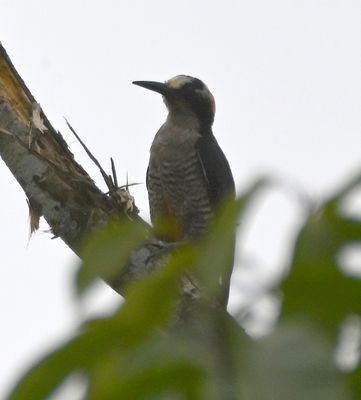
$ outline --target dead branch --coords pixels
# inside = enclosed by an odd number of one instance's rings
[[[60,132],[55,130],[15,69],[5,50],[0,43],[0,155],[25,192],[30,210],[32,231],[37,228],[39,219],[42,215],[49,225],[53,234],[63,240],[81,258],[81,245],[84,239],[96,228],[106,223],[112,218],[130,218],[145,224],[140,218],[134,205],[128,191],[128,187],[104,193],[98,188],[85,170],[75,160]],[[148,239],[143,246],[133,254],[129,264],[125,267],[120,266],[119,276],[116,281],[108,283],[121,294],[125,293],[123,288],[132,281],[152,271],[162,257],[169,252],[171,247],[160,241],[153,239]],[[112,164],[113,179],[100,168],[105,176],[115,184],[116,175],[114,165]]]

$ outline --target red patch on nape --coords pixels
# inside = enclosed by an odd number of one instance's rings
[[[216,105],[215,100],[212,94],[210,94],[209,98],[210,106],[213,112],[214,114],[216,110]]]

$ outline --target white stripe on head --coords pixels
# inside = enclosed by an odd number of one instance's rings
[[[183,75],[179,75],[170,79],[166,82],[167,86],[174,89],[178,89],[185,85],[187,83],[188,83],[192,82],[193,78],[189,76]]]

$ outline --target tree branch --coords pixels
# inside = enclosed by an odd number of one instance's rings
[[[104,193],[98,188],[88,174],[75,160],[61,134],[54,129],[14,67],[4,48],[0,45],[0,155],[25,192],[29,206],[32,230],[37,229],[39,217],[43,216],[49,225],[55,237],[59,237],[81,258],[81,247],[84,240],[93,230],[105,224],[112,218],[130,218],[148,226],[149,225],[138,216],[136,207],[129,207],[129,197],[128,188],[120,188],[114,192]],[[124,288],[132,281],[150,272],[159,264],[159,260],[175,247],[151,238],[146,241],[144,245],[133,254],[128,265],[119,269],[119,276],[115,282],[108,282],[119,294],[124,294]]]

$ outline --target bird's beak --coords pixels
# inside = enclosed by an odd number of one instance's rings
[[[169,88],[165,83],[150,81],[133,81],[135,82],[131,82],[134,84],[156,92],[162,94],[164,97],[169,92]]]

